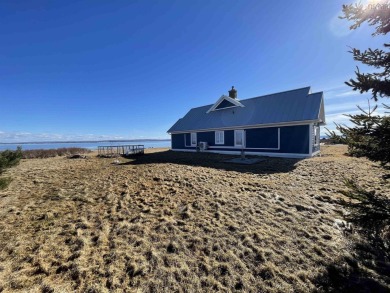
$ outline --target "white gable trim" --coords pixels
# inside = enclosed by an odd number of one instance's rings
[[[217,101],[206,113],[208,113],[212,111],[219,110],[223,110],[221,109],[216,109],[220,103],[224,100],[226,100],[231,103],[235,105],[235,106],[228,107],[224,108],[223,109],[235,107],[244,107],[244,105],[243,105],[237,100],[224,95],[222,95]]]
[[[320,107],[319,114],[318,118],[320,122],[320,125],[326,125],[325,116],[324,103],[324,99],[322,95]]]

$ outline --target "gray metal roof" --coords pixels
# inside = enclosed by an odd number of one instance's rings
[[[168,131],[168,133],[200,130],[226,128],[230,128],[268,124],[274,124],[289,123],[307,121],[316,121],[321,123],[325,123],[323,99],[323,93],[321,92],[310,94],[310,87],[298,89],[262,96],[238,101],[245,107],[237,107],[214,111],[206,113],[214,104],[204,106],[191,109],[185,116],[177,121]]]

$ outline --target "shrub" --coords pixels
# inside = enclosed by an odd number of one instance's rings
[[[0,152],[0,175],[8,168],[10,168],[17,165],[22,157],[22,151],[20,147],[19,147],[14,151],[8,150]],[[3,178],[0,178],[0,190],[4,189],[8,186],[11,181],[11,178],[7,177]]]
[[[68,148],[48,149],[43,149],[29,150],[23,151],[23,158],[25,159],[42,158],[46,158],[60,156],[78,154],[82,154],[91,152],[91,150],[84,148],[78,148],[74,147],[72,148]]]
[[[341,203],[349,209],[351,213],[346,215],[346,219],[359,226],[364,229],[364,231],[369,241],[376,247],[382,250],[384,255],[390,256],[389,252],[390,244],[390,239],[387,237],[382,237],[388,232],[390,225],[390,198],[385,195],[377,194],[375,190],[369,191],[366,190],[360,186],[352,179],[346,179],[345,177],[344,182],[348,189],[347,191],[340,191],[353,201],[341,201]]]
[[[6,188],[12,180],[10,177],[2,177],[4,178],[0,178],[0,190],[2,190]]]
[[[6,169],[14,166],[17,165],[22,157],[22,151],[20,147],[18,147],[16,151],[7,150],[0,152],[0,175]]]

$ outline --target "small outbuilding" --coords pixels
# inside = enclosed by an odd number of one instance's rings
[[[320,152],[320,126],[325,124],[325,117],[323,92],[312,93],[310,87],[303,88],[267,95],[241,100],[237,98],[237,91],[232,87],[228,96],[223,95],[213,104],[191,109],[185,116],[177,121],[168,131],[171,135],[171,150],[176,151],[200,151],[227,154],[240,154],[243,150],[246,154],[296,158],[302,158],[314,156]]]

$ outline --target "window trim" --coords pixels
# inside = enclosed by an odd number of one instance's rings
[[[246,143],[245,142],[246,138],[245,140],[245,130],[234,130],[234,147],[237,148],[245,148]],[[236,135],[239,132],[243,133],[242,134],[242,145],[237,145],[236,142],[237,142],[236,139]]]
[[[197,133],[195,132],[191,132],[190,135],[190,140],[191,144],[190,144],[193,148],[193,146],[197,146]],[[195,139],[195,144],[193,144],[193,135]]]
[[[218,145],[224,145],[224,131],[215,131],[215,144]]]

